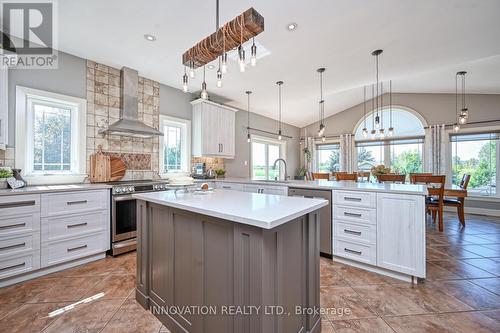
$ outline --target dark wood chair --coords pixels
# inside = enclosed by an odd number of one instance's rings
[[[358,177],[357,173],[337,173],[336,176],[336,180],[339,181],[353,181],[357,182],[358,178]]]
[[[437,176],[433,175],[415,175],[414,178],[414,184],[424,184],[428,185],[428,195],[426,198],[426,206],[427,212],[430,212],[434,223],[436,222],[436,216],[438,217],[439,227],[439,231],[442,232],[443,230],[443,219],[444,197],[444,192],[445,186],[446,176],[442,175]]]
[[[338,171],[336,172],[332,172],[332,175],[335,180],[337,180],[337,175],[340,174],[347,174],[347,172],[342,172]]]
[[[443,203],[444,201],[444,206],[449,206],[458,208],[457,209],[457,214],[460,222],[464,227],[465,225],[464,206],[465,198],[461,197],[456,197],[458,198],[444,198]],[[470,174],[464,174],[459,185],[460,188],[464,190],[468,190],[467,189],[471,176]]]
[[[313,180],[324,179],[329,180],[330,178],[330,173],[312,173],[312,178]]]
[[[434,174],[430,173],[411,173],[409,174],[410,182],[411,184],[415,184],[415,181],[414,180],[415,176],[431,176]]]
[[[364,182],[370,182],[371,173],[368,171],[359,171],[358,173],[357,171],[358,179],[358,183],[359,181]]]
[[[404,184],[406,180],[406,175],[402,174],[386,174],[377,176],[378,183],[390,182],[395,183],[399,183]]]

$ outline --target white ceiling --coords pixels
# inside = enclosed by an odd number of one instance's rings
[[[222,88],[215,88],[215,70],[207,71],[208,91],[229,99],[231,105],[246,109],[246,90],[253,90],[251,111],[273,118],[277,118],[277,80],[283,80],[283,121],[298,126],[304,126],[316,121],[319,89],[316,67],[327,67],[325,74],[326,116],[331,115],[362,101],[360,86],[372,83],[375,75],[374,62],[371,51],[378,48],[385,49],[381,59],[381,76],[383,80],[393,79],[394,92],[454,92],[456,70],[467,70],[469,91],[479,93],[500,93],[500,1],[496,0],[301,0],[237,0],[220,0],[221,23],[225,22],[252,6],[265,18],[265,31],[256,38],[271,54],[259,60],[258,66],[240,74],[235,62],[231,63]],[[59,50],[117,67],[126,66],[138,69],[140,74],[179,89],[183,71],[181,56],[183,52],[215,29],[215,1],[189,0],[176,1],[148,0],[65,0],[59,2]],[[198,91],[201,84],[201,70],[190,83],[190,91]],[[292,33],[285,28],[289,22],[298,22],[298,29]],[[154,34],[157,39],[154,43],[143,39],[143,34]]]

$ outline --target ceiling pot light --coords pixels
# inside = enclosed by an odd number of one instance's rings
[[[294,22],[290,23],[287,25],[287,29],[290,31],[294,31],[296,30],[298,26],[297,23],[292,23]]]
[[[206,67],[210,70],[211,70],[215,68],[216,67],[212,64],[211,64]]]
[[[148,41],[152,41],[151,42],[156,40],[156,37],[154,35],[148,34],[144,34],[144,38]]]

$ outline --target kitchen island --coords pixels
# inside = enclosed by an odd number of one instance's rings
[[[137,284],[136,299],[144,307],[151,310],[171,332],[266,332],[321,332],[319,290],[320,285],[319,266],[319,209],[328,204],[325,200],[300,198],[217,189],[210,193],[198,194],[194,193],[160,192],[134,195],[138,201],[137,250]]]

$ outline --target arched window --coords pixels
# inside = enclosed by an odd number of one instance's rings
[[[369,170],[374,166],[382,164],[391,169],[391,172],[402,174],[406,174],[423,171],[423,155],[425,131],[426,122],[418,113],[410,109],[403,107],[392,107],[392,113],[389,108],[385,108],[379,113],[380,119],[380,128],[384,128],[385,132],[385,136],[381,136],[379,131],[373,136],[371,133],[374,128],[376,112],[367,113],[366,118],[359,119],[354,132],[355,136],[357,156],[358,161],[357,166],[357,170]],[[388,129],[392,125],[395,133],[391,136],[388,135]],[[364,137],[362,132],[366,125],[368,132],[368,136]]]

